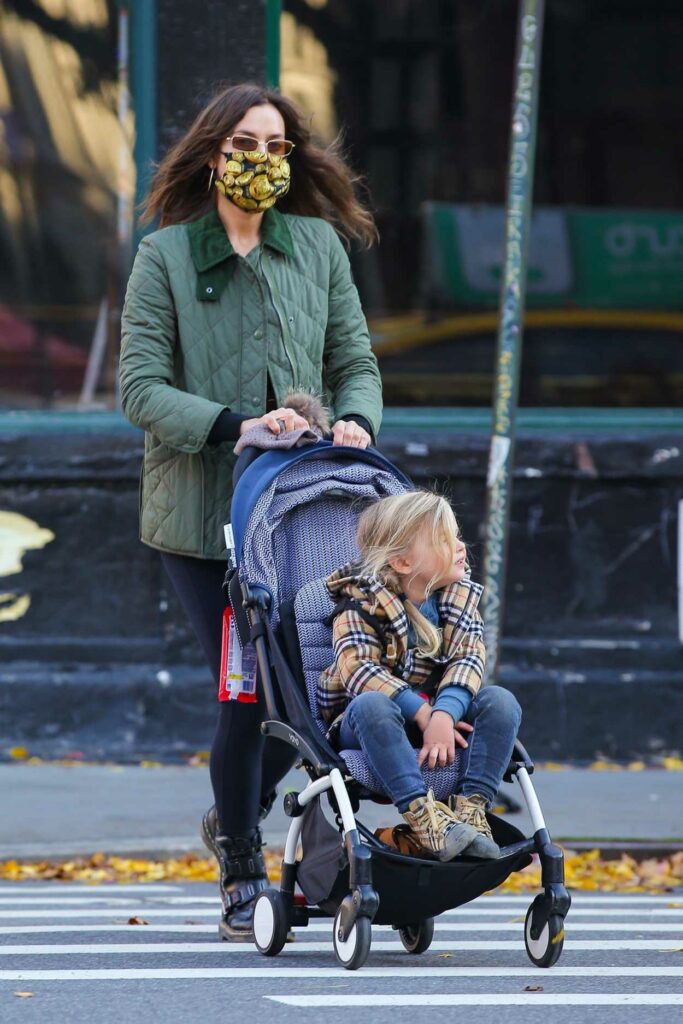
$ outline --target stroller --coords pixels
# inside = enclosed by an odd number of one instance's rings
[[[531,853],[539,854],[543,891],[535,897],[525,916],[524,939],[529,958],[537,967],[551,967],[561,954],[570,896],[564,884],[564,854],[551,840],[530,778],[534,765],[518,740],[504,780],[519,782],[535,831],[530,838],[494,814],[487,815],[502,856],[496,860],[478,860],[461,856],[447,863],[401,854],[375,837],[356,817],[362,799],[383,799],[381,783],[371,773],[361,751],[336,751],[330,743],[316,703],[317,679],[333,659],[329,615],[333,607],[323,581],[328,574],[357,555],[355,532],[359,513],[369,501],[413,489],[409,480],[374,448],[359,450],[322,441],[305,448],[267,451],[245,448],[236,464],[232,517],[235,564],[227,573],[224,588],[241,646],[254,643],[259,671],[259,692],[268,710],[261,732],[294,748],[310,780],[303,792],[285,794],[284,808],[291,821],[285,847],[279,889],[268,889],[257,897],[254,914],[255,943],[262,955],[275,956],[284,948],[290,926],[306,926],[312,918],[333,917],[333,947],[338,963],[351,971],[363,965],[370,951],[372,922],[394,927],[408,953],[423,953],[433,940],[434,916],[471,901],[531,862]],[[456,762],[443,768],[423,769],[426,785],[441,800],[454,791],[459,766]],[[336,821],[336,827],[326,818],[320,799],[325,795]]]

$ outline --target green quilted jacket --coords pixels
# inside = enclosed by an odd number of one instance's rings
[[[262,243],[243,258],[234,251],[216,211],[194,222],[164,228],[142,239],[129,280],[122,318],[120,382],[123,411],[129,421],[145,430],[145,451],[140,482],[140,540],[156,549],[208,558],[224,557],[223,524],[228,521],[234,458],[231,442],[207,446],[207,436],[224,407],[256,417],[265,412],[268,375],[280,405],[291,388],[311,389],[324,396],[332,408],[334,420],[355,414],[365,417],[377,435],[381,418],[381,379],[345,251],[333,227],[322,219],[283,214],[271,207],[262,221]]]

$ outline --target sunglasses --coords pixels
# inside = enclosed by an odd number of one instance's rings
[[[261,141],[252,136],[239,133],[227,138],[226,141],[232,144],[232,151],[249,152],[257,152]],[[271,155],[285,157],[290,155],[293,149],[295,144],[289,140],[281,138],[275,138],[268,140],[264,140],[263,143],[267,152]]]

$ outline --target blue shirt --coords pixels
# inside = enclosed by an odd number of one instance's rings
[[[451,715],[455,724],[462,719],[472,700],[472,696],[469,690],[462,686],[454,685],[445,688],[438,696],[434,704],[434,710],[444,711]],[[406,721],[412,721],[425,702],[418,692],[408,688],[401,691],[395,699],[404,716]],[[433,593],[424,601],[416,606],[421,614],[436,627],[440,626],[439,610],[437,593]],[[408,638],[409,648],[414,648],[417,643],[414,627],[409,619]]]

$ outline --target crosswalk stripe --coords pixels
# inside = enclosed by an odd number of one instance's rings
[[[593,917],[622,917],[635,918],[655,916],[675,918],[683,916],[683,903],[680,909],[674,908],[631,909],[621,908],[588,908],[572,904],[570,912],[573,920],[576,916]],[[438,919],[455,916],[459,917],[480,916],[484,917],[503,916],[519,913],[521,908],[489,908],[481,909],[477,907],[471,908],[462,908],[451,911],[447,911]],[[533,901],[530,897],[527,906]]]
[[[81,885],[69,882],[52,881],[41,883],[33,881],[28,881],[19,886],[0,884],[0,894],[19,895],[27,895],[27,890],[31,893],[54,893],[58,891],[73,893],[88,893],[96,896],[102,893],[139,893],[143,892],[165,893],[182,892],[182,886],[159,883],[110,884],[100,883]]]
[[[321,995],[266,995],[266,999],[287,1005],[301,1007],[314,1007],[429,1006],[505,1006],[572,1005],[579,1006],[602,1005],[654,1005],[662,1006],[683,1005],[683,994],[671,993],[621,993],[607,994],[567,993],[553,994],[533,992],[529,993],[481,994],[461,993],[439,994],[421,993],[417,994],[347,995],[328,993]]]
[[[630,896],[617,894],[600,896],[587,895],[581,892],[572,892],[572,898],[581,904],[612,905],[644,905],[650,903],[656,904],[678,902],[679,905],[683,905],[683,897],[677,898],[675,893],[667,895],[653,894],[638,894]],[[534,896],[533,892],[524,894],[508,895],[502,893],[484,894],[482,898],[483,902],[508,903],[524,903]]]
[[[3,897],[19,895],[23,898],[19,902],[29,904],[47,899],[71,900],[71,894],[88,894],[93,901],[100,901],[104,895],[159,893],[159,900],[174,905],[219,905],[218,896],[178,896],[172,894],[184,891],[179,886],[136,883],[129,885],[107,884],[79,885],[55,881],[47,883],[26,882],[21,886],[5,886],[0,883],[0,904],[8,904],[16,902]],[[675,894],[665,895],[608,896],[598,897],[572,892],[572,914],[580,907],[582,913],[594,913],[611,912],[604,908],[638,907],[645,908],[640,911],[619,909],[618,913],[663,913],[667,911],[683,911],[683,894],[678,899]],[[446,915],[461,915],[465,913],[494,914],[503,913],[511,907],[527,906],[536,895],[535,890],[525,894],[509,896],[504,894],[483,894],[477,901],[445,912]]]
[[[194,967],[190,968],[153,968],[26,970],[0,971],[0,981],[79,981],[156,980],[160,979],[181,980],[229,978],[241,980],[261,980],[266,977],[289,978],[332,978],[343,977],[347,979],[419,977],[445,978],[510,977],[538,977],[538,969],[530,965],[528,969],[466,968],[416,968],[394,969],[365,967],[358,975],[351,975],[341,968],[223,968]],[[587,977],[586,972],[578,969],[572,975],[566,972],[570,969],[553,968],[553,976],[572,977]],[[604,970],[590,972],[591,977],[620,977],[630,973],[624,970],[616,974],[605,975]],[[648,972],[643,976],[670,977],[670,973]],[[372,998],[388,1002],[394,997],[389,993]],[[586,1000],[603,998],[601,993],[585,994]],[[453,1002],[462,1000],[462,994],[452,994],[447,997]],[[326,1000],[326,995],[312,995],[304,998]],[[561,993],[556,997],[560,999],[572,993]],[[407,999],[418,999],[418,996],[406,995]],[[431,997],[423,992],[426,1001]],[[359,1001],[369,997],[358,996]],[[679,1000],[683,1001],[683,995],[678,995]],[[475,1001],[479,996],[471,996]]]
[[[204,908],[195,906],[184,908],[159,908],[146,905],[130,906],[125,905],[112,907],[112,914],[128,917],[137,916],[152,917],[215,917],[217,912],[216,907]],[[70,909],[56,908],[52,910],[16,910],[2,911],[2,919],[36,919],[101,918],[106,915],[106,907],[100,907],[95,909]]]
[[[583,940],[565,938],[564,947],[574,952],[591,951],[638,951],[679,952],[680,941],[673,943],[665,939]],[[519,951],[525,949],[521,933],[519,939],[492,939],[434,940],[430,947],[431,952],[488,950],[493,951]],[[297,941],[289,947],[292,953],[331,952],[331,924],[328,941]],[[150,926],[145,929],[145,934],[162,932],[183,933],[191,932],[195,934],[216,933],[215,926],[182,926],[165,928]],[[255,948],[252,944],[224,944],[223,949],[226,956],[254,954]],[[376,951],[399,951],[403,948],[397,936],[394,940],[373,939],[372,949]],[[90,931],[114,933],[124,929],[130,934],[130,926],[95,926]],[[37,933],[45,934],[46,929],[36,929]],[[84,929],[73,928],[76,933]],[[75,944],[72,948],[77,950],[79,946]]]
[[[93,896],[55,896],[49,897],[31,896],[23,898],[0,899],[0,917],[4,914],[3,906],[39,906],[43,907],[78,906],[90,906],[94,903],[106,903],[101,908],[102,913],[109,907],[128,906],[129,900],[124,898],[120,899],[110,896]],[[623,908],[571,906],[571,920],[579,916],[590,918],[647,918],[647,916],[661,916],[661,918],[683,918],[683,902],[679,907],[652,908],[639,910]],[[180,904],[184,907],[178,913],[188,913],[196,909],[204,915],[208,912],[203,905],[208,904],[217,914],[220,909],[220,901],[217,896],[201,897],[151,896],[146,899],[159,903],[167,903],[173,906]],[[448,910],[439,916],[439,920],[446,918],[497,918],[518,912],[516,907],[482,907],[474,906]],[[152,904],[146,902],[133,909],[129,908],[132,912],[141,913],[147,908],[152,908]],[[59,911],[55,911],[55,916],[63,916]],[[531,896],[528,897],[527,906],[531,901]]]
[[[57,925],[28,925],[0,927],[0,935],[31,935],[95,933],[105,933],[116,934],[124,932],[131,936],[131,925],[114,923],[90,925],[79,924]],[[598,949],[613,950],[633,949],[638,950],[661,950],[667,939],[626,940],[570,940],[572,949],[594,950]],[[152,924],[144,926],[144,934],[216,934],[217,928],[215,924]],[[494,941],[490,940],[451,940],[447,947],[454,949],[518,949],[518,942],[507,940]],[[225,945],[226,952],[248,952],[251,947],[241,947]],[[300,940],[306,931],[298,930],[297,935]],[[302,949],[302,942],[298,940],[294,948]],[[388,943],[386,948],[394,948],[393,943]],[[677,950],[679,945],[673,945],[670,950]],[[445,948],[443,943],[439,943],[439,948]],[[379,946],[375,940],[373,948]],[[328,926],[331,932],[331,919]]]
[[[232,951],[220,942],[154,943],[114,943],[51,945],[29,944],[0,947],[0,956],[125,955],[192,954],[197,953],[216,954],[226,958]],[[463,976],[480,977],[517,977],[535,973],[537,969],[530,965],[526,967],[420,967],[365,968],[362,976],[383,977],[414,976],[437,977]],[[552,977],[620,977],[624,976],[661,977],[683,977],[683,966],[626,966],[553,967]],[[312,968],[288,967],[279,969],[281,976],[311,977],[347,975],[343,969],[318,967]],[[228,968],[216,969],[229,971],[229,976],[247,977],[255,971],[271,977],[274,968]],[[399,952],[403,948],[396,942],[392,947]],[[296,952],[298,945],[292,947],[291,952]],[[0,970],[0,980],[6,973]]]
[[[578,921],[572,923],[572,932],[634,932],[683,933],[683,923],[667,923],[644,921],[633,924],[626,922],[592,922]],[[142,905],[135,907],[112,907],[109,916],[124,917],[141,917],[145,919],[183,917],[214,918],[217,912],[216,908],[187,907],[183,909],[151,907]],[[3,919],[23,920],[62,919],[77,918],[81,919],[107,916],[107,908],[92,909],[16,910],[2,912]],[[514,931],[518,929],[518,922],[445,921],[438,919],[436,925],[437,931],[487,932]],[[313,921],[307,928],[308,932],[327,931],[329,923]],[[375,929],[386,930],[389,925],[374,925]]]
[[[106,924],[26,925],[14,926],[0,926],[0,935],[37,934],[110,932],[126,931],[130,935],[132,926],[126,923]],[[217,924],[152,924],[144,925],[145,931],[149,933],[178,933],[217,934]]]
[[[4,913],[4,906],[22,906],[63,907],[91,906],[95,904],[106,904],[101,908],[106,910],[106,905],[114,907],[119,906],[127,906],[130,902],[130,896],[118,898],[111,896],[93,896],[87,897],[83,896],[37,897],[32,896],[27,898],[13,897],[5,899],[0,897],[0,913]],[[218,899],[209,901],[215,906],[220,906]],[[162,897],[163,902],[169,902],[169,897]],[[205,901],[192,901],[196,903]]]

